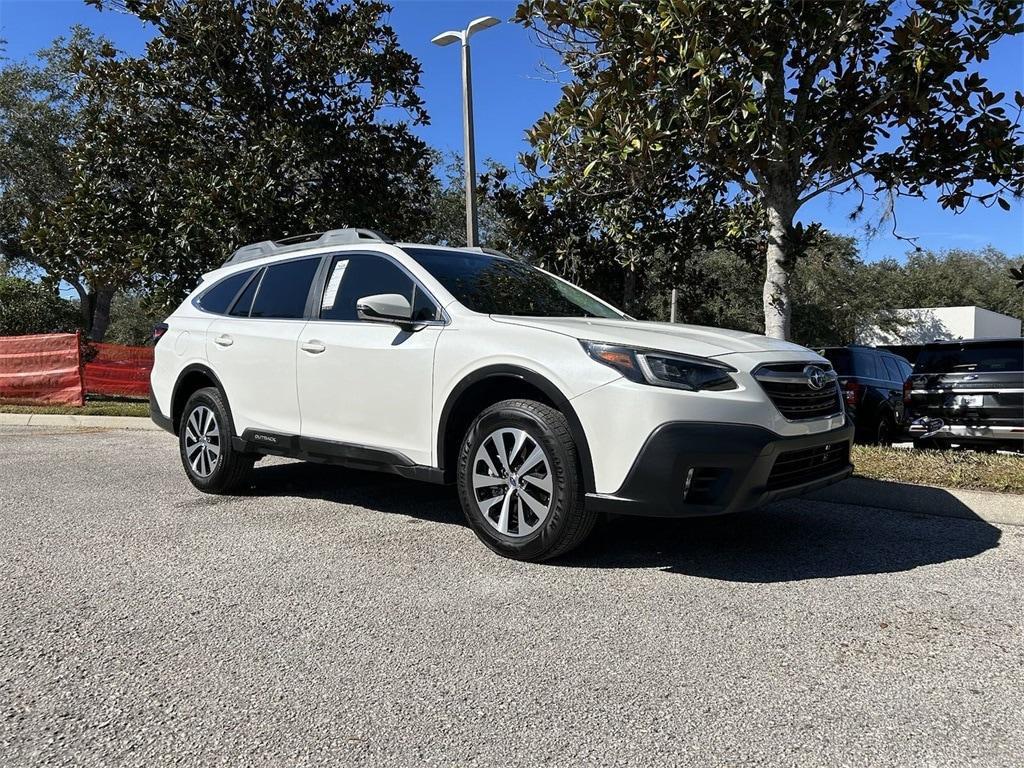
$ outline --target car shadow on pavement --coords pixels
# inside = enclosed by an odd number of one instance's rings
[[[339,504],[353,505],[388,514],[400,514],[430,522],[464,524],[462,515],[454,488],[409,480],[393,474],[351,469],[339,466],[299,461],[290,461],[286,463],[258,463],[247,495],[262,496],[291,496],[310,499],[317,499]]]
[[[1002,531],[978,518],[963,504],[960,517],[946,517],[797,498],[778,503],[753,512],[722,517],[671,519],[616,516],[600,522],[591,537],[577,550],[545,564],[556,567],[613,568],[660,568],[667,572],[735,582],[771,583],[864,574],[897,572],[958,559],[970,558],[998,545]],[[422,483],[387,474],[305,462],[258,464],[249,493],[258,496],[290,496],[328,501],[438,523],[465,525],[454,488]],[[943,504],[947,508],[958,503],[951,495]],[[920,489],[932,493],[939,489]]]
[[[948,518],[917,513],[797,499],[777,503],[749,513],[721,517],[678,519],[613,517],[603,524],[583,547],[556,562],[561,566],[609,568],[659,567],[664,571],[732,582],[771,583],[866,574],[891,573],[974,556],[999,545],[1001,530],[979,519]]]

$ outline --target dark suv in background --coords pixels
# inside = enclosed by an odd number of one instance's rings
[[[947,448],[954,444],[986,450],[1006,449],[1018,451],[1024,450],[1024,338],[929,343],[923,348],[916,361],[912,377],[906,382],[905,395],[911,434],[917,447]]]
[[[817,351],[829,360],[837,373],[848,413],[855,426],[855,441],[889,445],[902,431],[904,423],[903,386],[913,368],[906,359],[886,351],[864,346],[825,347]]]

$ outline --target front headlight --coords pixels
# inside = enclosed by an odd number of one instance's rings
[[[591,358],[614,369],[633,382],[693,391],[709,390],[719,391],[736,389],[738,385],[729,373],[737,370],[726,364],[708,359],[646,349],[626,347],[599,342],[580,340],[582,347]]]

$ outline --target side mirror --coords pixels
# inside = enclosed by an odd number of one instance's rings
[[[410,323],[412,316],[412,308],[408,298],[398,294],[381,294],[359,298],[356,303],[357,315],[360,320],[375,322],[388,322],[402,324]]]

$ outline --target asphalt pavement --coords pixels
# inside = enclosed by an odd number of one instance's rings
[[[1024,747],[1024,528],[797,499],[745,516],[692,521],[613,519],[580,550],[554,563],[535,565],[502,560],[485,549],[462,523],[454,491],[386,476],[291,462],[262,462],[247,496],[213,497],[195,491],[182,474],[173,438],[166,433],[0,426],[0,765],[477,766],[601,765],[1020,766]]]

